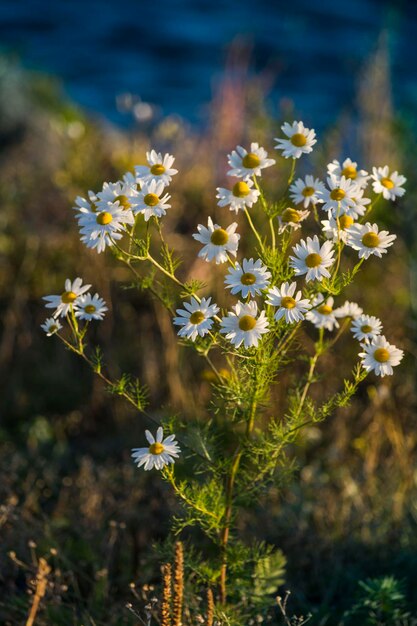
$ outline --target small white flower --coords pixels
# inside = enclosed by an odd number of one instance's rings
[[[366,213],[367,207],[372,201],[368,198],[364,197],[364,190],[358,188],[353,198],[354,203],[352,207],[347,208],[345,212],[346,214],[351,216],[355,219],[362,216]]]
[[[343,318],[350,317],[354,319],[362,315],[363,309],[356,303],[348,301],[345,301],[345,303],[334,311],[335,316],[339,318]]]
[[[372,182],[374,193],[382,193],[384,198],[387,200],[393,200],[404,195],[405,191],[403,186],[407,179],[403,175],[399,175],[397,170],[390,174],[389,172],[389,168],[387,165],[383,167],[374,167],[372,176],[373,182]]]
[[[138,467],[143,466],[145,471],[151,470],[154,466],[157,470],[161,470],[164,466],[175,463],[175,458],[178,458],[180,451],[178,444],[175,440],[175,435],[173,434],[163,439],[163,431],[162,427],[158,427],[157,431],[156,438],[146,429],[145,434],[150,446],[141,448],[133,448],[131,455]]]
[[[242,264],[236,263],[235,267],[230,267],[225,279],[225,283],[227,288],[231,289],[231,294],[235,295],[240,292],[244,299],[249,295],[253,297],[268,287],[270,281],[271,275],[266,266],[263,265],[261,260],[254,261],[251,257],[251,259],[243,259]]]
[[[65,317],[72,307],[75,311],[79,297],[85,293],[91,286],[90,284],[82,285],[82,278],[77,277],[72,283],[70,279],[66,279],[65,284],[65,291],[59,295],[53,295],[42,297],[46,301],[45,308],[54,308],[56,309],[52,316],[55,318],[60,316]]]
[[[82,197],[78,196],[75,201],[76,206],[73,207],[74,210],[78,212],[75,219],[80,219],[84,214],[95,213],[97,210],[97,203],[98,199],[96,194],[92,191],[88,191],[88,200]]]
[[[328,190],[326,187],[322,193],[323,206],[321,208],[325,211],[332,211],[334,216],[350,212],[348,211],[354,209],[356,196],[360,195],[360,190],[356,184],[351,180],[344,177],[339,178],[331,174],[327,179]]]
[[[301,178],[297,179],[289,188],[291,199],[297,204],[303,204],[304,208],[308,208],[310,204],[322,203],[323,201],[321,193],[325,191],[324,183],[310,175],[307,175],[304,180]]]
[[[311,211],[306,210],[302,211],[289,207],[284,210],[282,214],[278,216],[279,227],[278,231],[280,235],[283,232],[288,228],[292,228],[294,230],[298,230],[301,226],[301,222],[307,218]]]
[[[123,210],[127,212],[131,212],[133,203],[136,201],[138,194],[136,183],[131,183],[124,181],[118,181],[114,183],[104,183],[101,192],[97,193],[98,200],[97,204],[98,210],[103,211],[107,210],[108,203],[109,204],[118,206]]]
[[[99,254],[104,251],[106,247],[114,245],[114,241],[122,238],[126,225],[132,225],[135,221],[131,210],[125,210],[117,200],[115,203],[108,202],[105,209],[98,212],[84,213],[79,217],[79,224],[81,240],[88,248],[96,249]]]
[[[335,313],[333,309],[334,299],[330,296],[325,302],[323,294],[318,294],[313,300],[312,305],[312,309],[306,313],[306,319],[312,322],[316,328],[323,328],[331,331],[339,326]]]
[[[363,351],[359,355],[362,360],[362,367],[368,372],[375,371],[375,374],[382,377],[393,374],[393,367],[399,364],[403,357],[404,352],[388,342],[384,336],[381,335],[374,338],[370,344],[362,344]]]
[[[346,243],[348,233],[348,229],[353,225],[354,221],[353,217],[347,214],[340,215],[338,220],[334,217],[331,211],[329,211],[328,220],[322,220],[321,223],[323,227],[323,232],[326,237],[334,242],[342,241],[342,242]]]
[[[222,317],[220,333],[226,334],[226,338],[230,340],[232,344],[239,348],[243,341],[244,348],[257,347],[261,335],[267,333],[269,324],[264,311],[261,312],[258,318],[256,318],[258,310],[257,304],[254,300],[245,304],[239,301],[233,308],[235,312],[229,312],[227,317]]]
[[[215,259],[216,264],[227,262],[228,258],[228,253],[236,257],[240,235],[235,232],[238,225],[235,221],[225,229],[218,225],[213,223],[211,217],[208,217],[208,226],[206,227],[201,224],[197,226],[198,233],[193,234],[193,238],[204,244],[197,256],[204,259],[208,262]]]
[[[266,150],[257,143],[251,143],[249,152],[241,146],[239,146],[228,155],[228,162],[232,169],[228,170],[228,175],[246,179],[253,176],[261,176],[261,170],[275,164],[275,160],[268,157]]]
[[[374,316],[365,315],[361,315],[352,322],[351,330],[355,339],[367,342],[371,341],[381,334],[382,328],[382,323],[378,318]]]
[[[217,188],[218,193],[215,197],[219,198],[218,206],[225,206],[230,205],[230,210],[238,213],[239,210],[252,207],[254,203],[256,203],[260,194],[258,190],[254,188],[254,182],[247,178],[246,180],[238,181],[231,190],[222,187]]]
[[[275,148],[283,151],[282,155],[286,158],[300,158],[304,154],[312,153],[313,146],[317,141],[314,129],[309,129],[305,127],[302,121],[299,122],[295,121],[291,124],[285,122],[281,127],[282,131],[289,139],[276,138],[274,140],[278,142]]]
[[[80,297],[77,302],[77,307],[75,311],[75,316],[87,321],[96,320],[103,320],[105,313],[108,309],[104,300],[97,293],[93,296],[89,293],[86,294],[81,296]]]
[[[195,341],[198,335],[202,337],[209,332],[212,327],[213,323],[212,317],[218,313],[219,307],[215,304],[211,304],[211,298],[202,298],[200,303],[193,297],[191,297],[191,303],[183,302],[185,309],[177,309],[176,312],[178,316],[174,318],[174,324],[183,327],[178,331],[178,335]]]
[[[353,162],[350,158],[346,158],[341,165],[338,160],[334,160],[327,165],[328,174],[333,175],[340,179],[343,175],[347,179],[353,180],[359,188],[364,189],[367,185],[370,176],[367,171],[358,169],[356,162]]]
[[[43,324],[42,323],[41,327],[45,332],[48,337],[51,336],[59,331],[62,327],[61,323],[56,319],[52,317],[53,318],[47,318]]]
[[[327,240],[321,247],[318,237],[314,236],[313,238],[307,237],[307,240],[302,240],[292,248],[295,255],[290,257],[290,266],[294,269],[296,276],[306,274],[306,281],[317,280],[321,280],[325,277],[330,279],[330,273],[327,268],[331,266],[334,262],[334,251],[332,243]]]
[[[295,294],[297,286],[296,282],[291,283],[286,282],[281,285],[281,288],[273,287],[268,291],[266,303],[270,305],[278,308],[274,316],[277,321],[284,317],[286,322],[291,324],[302,320],[305,318],[304,314],[311,306],[309,299],[302,299],[302,293],[300,290]]]
[[[346,241],[347,245],[358,251],[359,258],[368,259],[370,255],[375,255],[380,258],[387,252],[387,248],[391,246],[396,238],[396,235],[390,235],[388,231],[378,231],[378,225],[367,222],[365,225],[355,224],[349,228]]]
[[[168,202],[171,196],[168,194],[164,194],[165,186],[163,182],[152,179],[150,182],[142,184],[140,192],[138,192],[138,196],[132,206],[132,210],[135,215],[139,213],[144,215],[145,221],[148,221],[152,216],[160,218],[166,214],[166,210],[172,206]]]
[[[173,176],[179,172],[172,167],[175,159],[172,155],[166,154],[162,157],[162,153],[158,153],[154,150],[151,151],[146,153],[148,164],[148,166],[135,166],[136,178],[137,182],[148,184],[152,181],[158,182],[162,182],[164,186],[168,186],[171,181]]]

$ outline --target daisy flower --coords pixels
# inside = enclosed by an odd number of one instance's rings
[[[315,204],[323,202],[320,194],[325,191],[325,186],[319,179],[307,174],[304,180],[301,178],[297,179],[289,188],[291,199],[297,204],[303,204],[304,208],[308,208],[310,204]]]
[[[323,227],[323,232],[326,237],[334,242],[342,241],[342,242],[346,243],[348,233],[347,229],[351,227],[354,223],[354,218],[346,213],[340,216],[338,220],[333,216],[332,212],[329,212],[329,220],[322,220],[321,223]]]
[[[214,223],[210,217],[208,217],[208,226],[206,227],[201,224],[197,226],[198,233],[193,234],[193,238],[205,245],[203,247],[197,255],[208,262],[215,259],[216,264],[227,262],[228,258],[228,253],[236,257],[240,235],[235,232],[238,225],[235,221],[225,229]]]
[[[56,319],[52,317],[53,318],[47,318],[43,324],[42,323],[41,327],[45,332],[47,336],[47,337],[51,336],[59,331],[62,327],[61,323]]]
[[[350,317],[355,319],[362,315],[363,309],[356,303],[348,301],[345,301],[345,303],[334,311],[335,316],[339,318],[343,318]]]
[[[347,214],[355,218],[362,216],[366,213],[367,207],[372,201],[368,198],[364,197],[364,190],[357,188],[357,192],[352,199],[354,203],[353,206],[346,210],[346,214]]]
[[[296,282],[291,283],[286,282],[281,285],[281,288],[273,287],[268,291],[266,303],[270,305],[278,308],[274,316],[277,321],[284,317],[286,322],[291,324],[302,320],[305,318],[304,314],[311,306],[309,299],[302,299],[302,291],[295,293],[297,286]]]
[[[93,296],[89,293],[86,294],[81,296],[80,297],[77,302],[77,307],[75,311],[75,316],[87,321],[96,320],[103,320],[105,313],[108,309],[104,300],[97,293]]]
[[[120,240],[123,235],[120,231],[124,230],[126,225],[132,225],[134,222],[134,217],[131,210],[126,210],[118,202],[112,203],[107,203],[106,209],[99,212],[87,213],[83,213],[79,218],[79,223],[81,240],[88,248],[97,249],[98,254],[104,251],[106,247],[114,245],[114,240]]]
[[[91,286],[90,284],[82,285],[82,278],[77,277],[72,283],[70,279],[66,279],[65,284],[65,291],[59,295],[53,295],[42,297],[46,301],[45,308],[54,308],[56,309],[52,316],[55,318],[61,316],[63,317],[67,315],[71,308],[71,307],[76,308],[79,297],[85,293]]]
[[[178,458],[180,451],[178,444],[175,440],[175,435],[173,434],[163,439],[163,431],[162,427],[158,427],[156,435],[156,439],[148,430],[144,432],[150,446],[141,448],[133,448],[131,455],[138,467],[143,466],[145,471],[151,470],[153,468],[160,470],[166,465],[175,463],[175,458]]]
[[[343,175],[347,179],[354,181],[357,186],[362,189],[366,187],[370,176],[367,171],[358,168],[357,163],[348,158],[343,161],[342,165],[337,159],[328,164],[327,169],[329,175],[333,175],[340,179]]]
[[[284,212],[278,216],[279,227],[278,231],[280,234],[288,228],[292,228],[294,230],[301,228],[301,222],[305,220],[311,212],[307,210],[302,211],[289,207],[284,210]]]
[[[314,129],[309,129],[304,126],[303,122],[294,121],[291,125],[287,121],[281,126],[282,132],[286,135],[288,139],[276,138],[274,140],[278,142],[275,148],[283,151],[282,155],[286,158],[300,158],[304,154],[308,154],[313,150],[313,146],[317,141]]]
[[[268,287],[270,281],[271,275],[266,266],[263,265],[261,260],[254,261],[251,257],[251,259],[243,259],[241,266],[238,262],[234,267],[229,268],[228,274],[226,275],[225,282],[227,288],[231,289],[231,294],[235,295],[240,292],[244,299],[249,295],[253,297]]]
[[[346,179],[343,175],[340,179],[332,174],[327,179],[328,190],[326,187],[322,193],[323,206],[321,208],[326,211],[331,211],[334,215],[338,214],[349,213],[349,210],[353,209],[355,202],[354,198],[360,193],[360,191],[356,184],[351,179]]]
[[[178,331],[178,335],[195,341],[198,335],[202,337],[209,332],[212,327],[213,323],[212,317],[218,313],[219,307],[215,304],[211,304],[211,298],[202,298],[200,303],[193,297],[191,297],[191,303],[183,302],[185,309],[177,309],[176,312],[178,316],[174,318],[174,324],[183,327]]]
[[[383,167],[373,168],[372,181],[373,189],[375,193],[381,193],[386,200],[393,200],[404,195],[405,191],[403,186],[407,179],[403,175],[399,175],[397,170],[390,174],[389,172],[389,168],[387,165]]]
[[[361,344],[364,351],[359,354],[362,360],[362,367],[368,372],[375,371],[375,374],[382,377],[393,374],[393,367],[399,364],[403,357],[404,352],[388,342],[384,336],[380,335],[372,340],[370,344]]]
[[[153,181],[163,183],[164,187],[169,185],[174,175],[178,173],[178,170],[174,169],[172,166],[175,160],[174,156],[166,154],[162,157],[162,153],[158,153],[154,150],[146,153],[146,157],[148,162],[148,166],[135,166],[136,182],[148,184]]]
[[[339,326],[335,313],[333,309],[334,299],[330,296],[325,302],[323,294],[319,294],[313,299],[312,306],[313,308],[305,314],[306,319],[312,322],[316,328],[323,328],[331,331]]]
[[[391,246],[396,238],[396,235],[390,235],[388,231],[378,231],[378,225],[367,222],[365,225],[359,224],[355,224],[349,228],[346,242],[348,246],[358,251],[359,258],[368,259],[370,255],[375,255],[380,258],[387,252],[387,248]]]
[[[260,194],[258,190],[254,188],[254,182],[250,179],[237,182],[231,190],[222,187],[217,188],[218,194],[215,196],[219,199],[218,206],[222,207],[230,205],[230,210],[238,213],[239,210],[252,207],[254,203],[256,203]]]
[[[374,316],[365,315],[361,315],[352,322],[351,331],[353,334],[354,338],[367,343],[374,340],[377,336],[381,334],[382,328],[382,323],[378,318]]]
[[[153,216],[158,218],[163,216],[166,214],[166,210],[172,206],[168,202],[171,196],[168,194],[164,194],[165,186],[163,182],[152,179],[150,182],[144,183],[141,185],[141,189],[135,201],[132,205],[132,210],[135,215],[139,213],[143,214],[146,222]]]
[[[107,210],[108,204],[115,204],[117,203],[120,208],[126,211],[130,211],[138,195],[136,184],[123,181],[118,181],[115,183],[109,183],[105,182],[102,187],[102,191],[97,193],[98,200],[98,208],[103,211]]]
[[[306,281],[317,280],[321,281],[324,277],[329,278],[331,273],[326,269],[334,263],[334,251],[332,243],[328,241],[321,246],[318,238],[315,234],[313,238],[307,237],[307,240],[302,240],[292,248],[295,255],[290,257],[290,267],[294,268],[295,274],[300,275],[306,274]]]
[[[78,195],[75,201],[76,206],[73,207],[74,210],[80,212],[76,215],[76,219],[80,219],[83,214],[93,213],[97,211],[97,203],[98,199],[96,194],[92,191],[88,191],[88,200]]]
[[[230,340],[237,348],[243,343],[245,348],[256,347],[262,334],[267,333],[269,324],[264,311],[261,312],[258,318],[256,317],[258,310],[257,304],[254,300],[245,304],[239,301],[233,308],[235,312],[229,312],[227,316],[222,318],[220,332],[226,334],[226,338]]]
[[[228,155],[228,164],[233,168],[228,171],[228,175],[246,179],[253,176],[261,176],[261,170],[275,164],[275,160],[268,157],[266,150],[257,143],[251,143],[249,152],[241,146],[239,146]]]

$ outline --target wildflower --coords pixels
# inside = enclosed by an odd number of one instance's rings
[[[319,179],[307,174],[304,180],[301,178],[297,179],[289,188],[291,199],[297,204],[303,204],[304,208],[308,208],[310,204],[314,205],[322,202],[321,193],[325,191],[325,186]]]
[[[254,188],[254,182],[249,179],[236,182],[231,190],[221,187],[217,188],[218,193],[215,197],[219,198],[218,206],[225,206],[230,205],[230,210],[238,213],[239,210],[252,207],[254,203],[256,203],[260,194],[258,190]]]
[[[209,262],[214,259],[217,265],[228,261],[228,253],[236,257],[240,235],[235,232],[238,225],[235,221],[225,229],[218,225],[213,223],[211,217],[208,217],[208,226],[206,227],[201,224],[197,226],[198,233],[193,234],[193,238],[205,245],[197,255]]]
[[[60,295],[53,295],[42,297],[46,301],[45,308],[54,308],[56,309],[52,316],[55,318],[60,316],[65,317],[72,308],[76,308],[79,297],[85,293],[91,286],[90,284],[82,285],[82,278],[77,277],[72,283],[70,279],[66,279],[65,284],[65,291]]]
[[[306,274],[306,281],[317,280],[321,281],[324,277],[329,278],[331,273],[326,269],[334,263],[334,250],[331,242],[327,241],[321,246],[318,237],[314,236],[313,238],[307,237],[307,240],[302,240],[292,248],[295,255],[290,257],[290,266],[293,267],[296,275]]]
[[[42,323],[41,327],[45,332],[48,337],[51,336],[56,333],[61,329],[62,329],[62,326],[58,320],[52,317],[53,318],[47,318],[43,324]]]
[[[403,357],[404,352],[388,342],[384,336],[380,335],[372,339],[371,343],[366,344],[362,344],[363,351],[359,355],[362,360],[362,367],[368,372],[375,371],[375,374],[382,377],[393,374],[393,367],[399,364]]]
[[[83,214],[90,213],[95,213],[97,210],[97,203],[98,199],[96,194],[92,191],[88,191],[88,200],[82,197],[78,196],[75,201],[76,206],[72,208],[80,213],[75,218],[80,219]]]
[[[98,201],[98,208],[101,210],[106,210],[108,203],[118,205],[123,211],[131,211],[132,207],[132,203],[134,203],[138,195],[136,184],[133,185],[130,183],[122,181],[118,181],[115,183],[109,183],[105,182],[102,187],[102,191],[97,193]]]
[[[172,206],[168,202],[171,196],[168,193],[163,195],[165,187],[164,182],[153,179],[149,182],[141,184],[141,189],[132,207],[132,209],[135,215],[139,213],[143,214],[146,222],[153,216],[158,218],[163,216],[166,214],[166,210]]]
[[[334,217],[331,211],[329,211],[329,220],[322,220],[321,223],[323,227],[323,232],[326,237],[334,242],[342,241],[342,242],[346,243],[348,233],[348,229],[354,224],[354,218],[347,214],[346,213],[342,215],[337,219]]]
[[[275,164],[275,160],[268,157],[266,150],[257,143],[251,143],[249,152],[241,146],[239,146],[228,155],[228,162],[232,169],[228,171],[228,175],[246,179],[252,176],[261,176],[261,170]]]
[[[291,283],[286,282],[281,285],[281,288],[273,287],[268,291],[266,303],[270,305],[278,308],[274,316],[277,321],[284,317],[286,322],[291,324],[300,321],[304,319],[304,314],[311,306],[309,299],[302,299],[302,291],[295,293],[297,286],[296,282]]]
[[[96,320],[103,320],[105,313],[108,309],[104,300],[97,293],[93,296],[89,293],[86,294],[81,296],[80,297],[77,302],[77,307],[75,311],[75,316],[87,321]]]
[[[183,327],[178,331],[178,335],[195,341],[198,335],[202,337],[209,332],[212,327],[213,323],[212,317],[218,313],[219,307],[215,304],[211,304],[211,298],[203,298],[198,302],[195,297],[191,297],[191,303],[184,302],[183,304],[186,310],[177,308],[176,312],[178,316],[174,318],[174,324]]]
[[[278,142],[274,149],[284,150],[282,154],[285,158],[300,158],[304,154],[312,152],[313,146],[317,141],[314,129],[309,129],[304,126],[303,122],[294,121],[291,125],[287,121],[280,127],[288,139],[276,138],[274,140]]]
[[[270,282],[271,274],[258,258],[257,262],[252,259],[243,259],[242,264],[238,263],[233,267],[230,268],[225,280],[226,287],[231,289],[231,294],[235,295],[240,292],[245,299],[248,295],[253,296],[260,294],[262,290],[267,288]]]
[[[340,215],[344,213],[349,213],[349,210],[353,209],[355,202],[354,198],[360,193],[360,191],[356,184],[351,179],[346,179],[343,175],[340,179],[332,174],[327,179],[328,190],[326,187],[322,193],[323,206],[321,208],[326,211],[332,211],[333,215]]]
[[[393,200],[404,195],[405,191],[403,186],[407,179],[403,175],[399,175],[397,171],[389,174],[389,168],[387,165],[383,167],[373,168],[372,181],[373,189],[375,193],[381,193],[386,200]]]
[[[333,175],[340,179],[343,175],[347,179],[354,181],[357,186],[362,189],[366,187],[370,176],[367,171],[358,168],[356,162],[353,162],[350,158],[346,158],[342,164],[336,159],[327,165],[328,175]]]
[[[162,427],[158,427],[155,440],[153,435],[147,429],[144,434],[149,443],[149,447],[137,448],[132,448],[132,457],[139,467],[143,466],[145,471],[151,470],[154,466],[159,471],[166,465],[175,463],[175,458],[178,458],[180,451],[178,444],[175,440],[175,435],[173,434],[163,439],[163,431]]]
[[[245,348],[256,347],[262,334],[267,333],[269,324],[264,311],[261,312],[258,318],[256,317],[258,310],[257,304],[254,300],[245,304],[239,301],[233,308],[235,312],[229,312],[227,317],[222,317],[220,333],[226,334],[226,338],[230,340],[237,348],[243,343]]]
[[[364,190],[357,188],[357,191],[352,199],[353,199],[353,206],[345,210],[345,213],[355,218],[362,216],[366,213],[367,207],[372,201],[368,198],[364,197]]]
[[[105,209],[98,212],[84,213],[79,217],[79,222],[81,241],[89,248],[96,249],[99,254],[104,251],[106,247],[114,245],[114,241],[121,239],[126,225],[132,225],[134,221],[132,210],[125,210],[117,200],[113,203],[108,202]]]
[[[352,322],[351,331],[355,339],[362,341],[368,342],[374,340],[377,336],[381,334],[382,328],[382,323],[378,318],[374,316],[365,315],[361,315]]]
[[[164,186],[168,186],[171,181],[173,176],[179,172],[172,167],[176,157],[168,154],[162,155],[162,153],[158,153],[154,150],[151,151],[146,153],[148,164],[148,166],[135,166],[136,180],[142,184],[148,184],[152,182],[161,182]]]
[[[316,328],[323,328],[331,331],[339,326],[333,307],[334,301],[333,297],[328,297],[325,302],[323,294],[318,294],[313,300],[312,305],[312,309],[306,313],[306,319],[312,322]]]
[[[378,231],[378,225],[367,222],[365,225],[355,224],[349,228],[346,243],[355,250],[357,250],[360,258],[368,259],[370,255],[375,255],[380,258],[384,254],[387,252],[387,248],[391,246],[396,238],[396,235],[390,235],[388,231]]]
[[[345,303],[334,311],[335,316],[339,318],[343,318],[350,317],[354,319],[362,315],[363,309],[356,303],[348,301],[345,301]]]
[[[301,228],[301,222],[307,218],[310,213],[311,212],[307,210],[303,211],[289,207],[284,210],[282,214],[278,216],[279,227],[278,231],[280,234],[288,228],[292,228],[294,230]]]

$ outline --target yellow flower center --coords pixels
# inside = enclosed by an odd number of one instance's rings
[[[362,238],[362,242],[366,247],[370,248],[374,248],[378,246],[380,241],[378,236],[375,232],[371,231],[372,232],[367,232]]]
[[[332,190],[330,194],[331,199],[336,201],[340,201],[346,196],[345,191],[339,188],[336,188]]]
[[[256,277],[254,274],[250,273],[243,273],[241,277],[241,283],[244,285],[253,285],[256,281]]]
[[[315,253],[311,253],[305,258],[305,262],[307,266],[307,267],[312,268],[317,267],[321,264],[322,260],[321,256],[319,254]]]
[[[292,208],[287,208],[283,213],[281,217],[282,221],[285,223],[296,223],[300,222],[301,218],[300,215],[297,210],[296,210]]]
[[[317,308],[317,310],[320,314],[325,315],[329,315],[331,314],[333,310],[330,306],[326,304],[322,304],[321,306]]]
[[[389,178],[385,177],[380,180],[381,184],[388,189],[390,189],[394,188],[394,184],[392,180]]]
[[[293,298],[289,296],[285,296],[281,298],[281,307],[283,307],[287,309],[293,309],[296,305],[296,300]]]
[[[243,182],[245,181],[241,181],[236,183],[233,187],[232,192],[235,197],[242,198],[247,196],[250,192],[250,188],[247,183]]]
[[[189,319],[191,323],[197,325],[201,323],[205,318],[205,316],[203,312],[199,311],[196,311],[191,314]]]
[[[131,208],[131,205],[126,195],[120,195],[115,198],[115,201],[118,201],[121,206],[126,210]]]
[[[157,205],[159,202],[159,198],[156,194],[152,193],[149,193],[144,196],[144,200],[145,204],[152,207]]]
[[[353,166],[346,166],[342,171],[342,175],[346,178],[354,180],[357,176],[357,171],[355,167]]]
[[[368,325],[365,325],[361,326],[361,331],[364,333],[370,333],[372,330],[372,326]]]
[[[96,222],[101,225],[106,225],[112,222],[113,218],[110,212],[103,211],[98,214],[96,218]]]
[[[247,315],[243,315],[239,320],[239,326],[240,330],[245,331],[249,331],[253,329],[256,325],[256,320],[253,316]]]
[[[254,169],[260,165],[260,159],[257,154],[253,153],[249,153],[244,156],[242,160],[242,164],[245,168],[250,169]]]
[[[315,190],[315,188],[310,186],[306,186],[302,191],[302,195],[305,197],[310,197],[314,194]]]
[[[228,241],[229,239],[229,235],[224,229],[220,228],[219,229],[215,229],[211,235],[210,240],[212,244],[219,246],[225,245]]]
[[[159,164],[155,164],[150,168],[150,172],[154,175],[158,176],[163,174],[166,170],[166,169],[162,164],[158,163]]]
[[[290,140],[293,145],[297,147],[302,147],[306,144],[307,140],[306,136],[304,134],[300,133],[296,133],[291,136]]]
[[[94,305],[90,304],[91,305],[87,305],[84,307],[84,311],[88,314],[91,314],[95,312],[96,311],[96,307]]]
[[[74,292],[70,291],[65,291],[67,292],[63,292],[61,296],[61,299],[64,304],[68,304],[72,303],[76,300],[77,296]]]
[[[348,228],[352,225],[354,221],[352,217],[345,214],[343,214],[339,219],[339,224],[341,229],[344,230]]]
[[[149,446],[149,452],[154,455],[158,455],[162,453],[164,451],[164,447],[161,443],[157,442],[155,442]]]
[[[380,363],[384,363],[388,361],[390,356],[390,354],[388,350],[384,348],[380,348],[376,349],[373,355],[375,360],[379,362]]]

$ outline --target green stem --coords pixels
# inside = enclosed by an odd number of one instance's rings
[[[249,225],[255,236],[260,246],[261,251],[264,252],[264,246],[260,236],[257,230],[254,225],[250,215],[246,207],[245,207],[244,211],[248,220]]]

